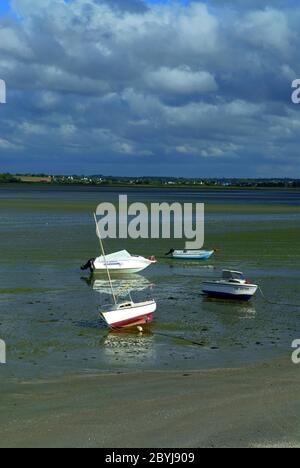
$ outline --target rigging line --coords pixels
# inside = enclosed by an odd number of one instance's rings
[[[270,304],[273,305],[285,306],[290,307],[300,307],[300,304],[283,303],[272,301],[266,297],[261,287],[259,287],[259,290],[264,300]]]
[[[189,343],[195,345],[202,347],[206,346],[203,343],[192,340],[181,336],[176,335],[172,335],[160,332],[155,332],[155,335],[157,335],[173,339],[178,339]]]
[[[94,212],[94,218],[96,226],[96,228],[99,240],[102,253],[104,259],[108,277],[111,290],[115,305],[117,305],[117,300],[116,296],[114,292],[112,281],[109,269],[103,244],[99,228],[96,215]]]

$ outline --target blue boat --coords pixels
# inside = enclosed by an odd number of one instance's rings
[[[192,260],[207,260],[213,256],[215,252],[215,250],[208,251],[202,250],[176,250],[172,249],[165,255],[171,255],[173,259]]]

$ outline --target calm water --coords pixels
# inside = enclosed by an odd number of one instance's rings
[[[174,246],[180,248],[181,244],[168,241],[110,241],[105,244],[108,252],[125,248],[132,252],[146,256],[157,255],[159,263],[142,274],[115,280],[115,287],[120,291],[130,288],[135,299],[156,298],[158,305],[155,322],[149,334],[109,333],[99,318],[98,311],[100,306],[109,300],[105,278],[89,278],[88,274],[83,275],[79,268],[82,263],[99,253],[92,216],[97,204],[104,201],[116,201],[119,194],[127,190],[99,189],[6,186],[0,188],[0,243],[1,247],[0,292],[0,337],[6,341],[8,348],[7,365],[0,368],[1,375],[19,378],[46,377],[54,374],[143,369],[195,369],[235,365],[289,355],[292,340],[300,338],[300,296],[299,273],[300,247],[300,192],[206,191],[130,190],[129,201],[154,202],[160,201],[202,202],[206,203],[206,248],[221,248],[220,254],[207,263],[180,262],[164,258],[164,253]],[[267,304],[260,295],[248,304],[207,300],[201,297],[201,280],[218,276],[221,267],[243,270],[254,282],[260,284],[266,295],[275,302],[299,304],[294,307]]]

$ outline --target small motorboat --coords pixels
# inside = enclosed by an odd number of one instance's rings
[[[171,255],[174,259],[195,260],[206,260],[210,258],[215,254],[216,250],[212,250],[208,251],[204,250],[178,250],[172,249],[165,255],[167,256]]]
[[[101,315],[109,327],[114,329],[119,328],[131,328],[136,326],[150,324],[153,320],[153,315],[157,308],[156,301],[150,301],[139,303],[135,303],[132,301],[122,303],[116,303],[105,310],[104,309],[101,311]]]
[[[205,281],[203,284],[203,294],[209,297],[231,299],[249,301],[256,293],[258,289],[258,286],[253,284],[246,280],[243,273],[237,271],[223,270],[222,275],[222,279],[214,281]]]
[[[144,270],[151,265],[152,265],[158,262],[154,257],[146,258],[139,256],[132,255],[125,250],[113,253],[105,256],[107,257],[105,259],[103,255],[94,259],[89,260],[86,265],[82,265],[81,269],[84,270],[90,269],[91,272],[106,272],[107,267],[110,272],[122,273],[127,274],[134,273],[138,273]]]

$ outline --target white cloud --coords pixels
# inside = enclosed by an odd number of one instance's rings
[[[178,94],[209,93],[208,92],[216,92],[218,88],[215,78],[209,73],[205,71],[192,71],[189,67],[185,66],[185,67],[176,68],[172,69],[165,67],[159,69],[151,72],[146,75],[146,82],[154,91]]]
[[[217,17],[212,15],[208,10],[206,5],[202,4],[192,3],[191,7],[178,17],[178,30],[179,40],[183,48],[191,52],[208,54],[214,52],[218,46],[218,40],[220,39],[219,32],[219,21]]]
[[[287,17],[284,12],[271,8],[267,8],[264,10],[259,10],[248,13],[239,23],[237,29],[243,39],[257,47],[264,47],[270,49],[274,49],[283,53],[288,52],[292,36]]]
[[[22,36],[17,30],[3,24],[0,24],[0,52],[2,53],[9,54],[13,57],[20,59],[32,59],[33,55],[30,49],[22,40]]]

